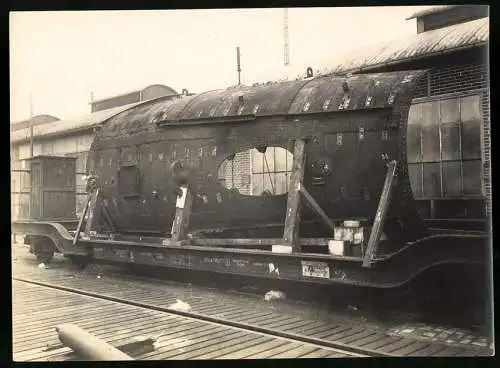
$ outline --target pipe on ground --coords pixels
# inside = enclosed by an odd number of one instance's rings
[[[95,336],[72,324],[63,324],[56,327],[59,339],[64,345],[71,348],[75,352],[86,358],[93,360],[112,361],[134,360],[131,357]]]

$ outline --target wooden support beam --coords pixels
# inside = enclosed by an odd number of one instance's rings
[[[306,157],[305,148],[306,144],[304,140],[298,138],[295,142],[291,175],[287,201],[283,240],[283,245],[292,247],[292,252],[300,252],[300,239],[299,235],[300,217],[300,188],[302,184],[304,176]]]
[[[193,238],[190,242],[191,245],[200,246],[227,247],[235,247],[233,248],[243,247],[270,246],[283,243],[281,238],[229,238],[223,238],[219,239],[215,238],[198,238],[200,239]],[[327,247],[332,238],[301,238],[300,242],[302,246],[323,246]]]
[[[88,211],[88,219],[87,219],[85,228],[84,233],[84,237],[89,238],[90,237],[90,233],[92,229],[96,219],[97,215],[97,209],[99,201],[100,193],[100,188],[95,189],[90,195],[90,199]]]
[[[391,197],[393,180],[396,172],[397,162],[393,160],[387,164],[388,169],[385,180],[382,193],[379,202],[374,222],[371,231],[366,251],[364,257],[362,267],[370,267],[373,257],[376,252],[386,217],[390,202]]]
[[[184,185],[180,187],[182,195],[177,198],[176,211],[172,227],[171,234],[171,240],[176,241],[182,240],[186,238],[186,231],[188,227],[189,223],[189,219],[191,212],[192,199],[192,195],[188,187]]]
[[[322,209],[315,199],[313,198],[303,185],[300,185],[299,190],[302,195],[303,195],[307,205],[317,214],[328,228],[334,233],[335,229],[335,225],[333,222]]]

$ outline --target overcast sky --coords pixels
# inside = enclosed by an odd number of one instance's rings
[[[153,11],[19,12],[10,14],[10,50],[11,122],[28,118],[30,113],[29,100],[30,92],[33,97],[34,114],[48,114],[63,118],[89,113],[90,91],[96,99],[143,88],[151,84],[165,84],[179,91],[186,87],[191,93],[226,87],[237,83],[236,60],[236,45],[241,47],[242,83],[247,84],[277,79],[285,74],[296,75],[309,65],[315,68],[327,67],[335,62],[335,57],[352,50],[383,41],[388,41],[417,33],[415,20],[405,21],[408,16],[424,7],[395,7],[323,8],[289,8],[289,37],[291,66],[285,69],[283,62],[283,9],[200,10]]]

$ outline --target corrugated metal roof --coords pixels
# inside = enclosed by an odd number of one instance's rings
[[[34,138],[44,137],[54,135],[59,135],[63,133],[71,132],[91,128],[100,124],[111,117],[129,108],[145,102],[139,102],[113,108],[111,109],[103,110],[90,114],[88,114],[74,118],[60,120],[33,127],[33,134]],[[29,139],[29,128],[11,132],[11,143],[20,142]]]
[[[16,122],[11,123],[10,130],[13,131],[17,131],[28,127],[31,125],[35,126],[38,125],[60,120],[59,118],[51,115],[41,114],[43,115],[38,115],[34,116],[30,119],[28,119]]]
[[[118,98],[136,93],[144,92],[146,90],[151,87],[162,87],[169,90],[173,91],[172,95],[178,95],[178,93],[172,88],[168,86],[161,84],[151,84],[153,85],[149,85],[146,87],[141,89],[137,89],[132,91],[127,92],[116,95],[104,97],[103,98],[95,99],[89,103],[91,104],[99,102],[106,101]]]
[[[367,70],[371,70],[386,65],[399,63],[410,60],[416,59],[463,48],[468,48],[482,44],[486,44],[489,39],[489,18],[483,18],[472,21],[430,31],[421,33],[417,35],[400,39],[390,42],[381,44],[355,51],[337,59],[336,66],[323,69],[320,73],[334,73],[357,72]]]
[[[410,20],[415,18],[422,17],[427,15],[441,12],[454,8],[458,7],[460,5],[443,5],[439,6],[432,6],[426,9],[421,10],[412,14],[410,17],[406,18],[406,20]]]

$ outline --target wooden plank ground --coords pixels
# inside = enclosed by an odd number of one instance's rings
[[[473,346],[456,346],[461,349],[447,349],[451,346],[440,341],[417,339],[389,333],[391,326],[383,324],[377,320],[367,323],[360,314],[332,312],[318,307],[312,308],[307,304],[280,301],[274,302],[265,302],[261,296],[234,294],[188,284],[160,281],[134,279],[130,276],[123,278],[120,273],[114,274],[106,271],[109,267],[102,269],[93,264],[82,271],[78,271],[69,267],[62,257],[55,257],[48,269],[38,268],[34,256],[27,253],[25,247],[17,248],[13,247],[13,276],[89,291],[166,308],[178,299],[188,303],[191,307],[193,312],[212,317],[225,319],[232,322],[243,323],[263,328],[336,342],[342,342],[351,346],[376,350],[398,356],[466,355],[464,356],[489,355]]]
[[[62,348],[50,351],[44,351],[45,346],[58,342],[55,326],[64,323],[74,323],[107,342],[112,344],[139,336],[153,337],[157,339],[155,351],[138,354],[133,358],[158,360],[169,359],[237,359],[258,357],[269,358],[332,357],[346,356],[332,349],[319,348],[315,346],[272,337],[270,336],[217,325],[146,309],[103,300],[48,288],[13,280],[13,361],[67,360],[76,358],[69,348]]]

